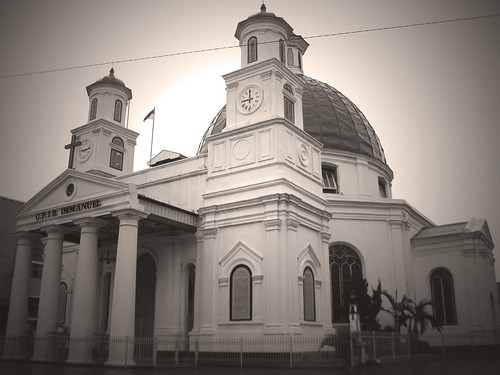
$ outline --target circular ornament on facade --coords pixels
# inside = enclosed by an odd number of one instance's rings
[[[66,201],[70,201],[75,195],[77,188],[76,189],[76,184],[74,180],[70,180],[66,182],[63,189],[63,199]]]
[[[250,85],[252,86],[248,86],[240,92],[239,97],[237,100],[237,107],[240,112],[244,114],[249,114],[255,112],[259,108],[262,103],[263,99],[263,92],[261,88],[255,85]]]
[[[308,166],[309,162],[309,153],[307,148],[305,144],[301,144],[299,147],[298,151],[298,155],[300,163],[304,166]]]
[[[234,144],[233,149],[233,157],[237,160],[241,161],[245,159],[246,159],[250,152],[250,142],[245,139],[241,139],[243,140],[239,140]]]

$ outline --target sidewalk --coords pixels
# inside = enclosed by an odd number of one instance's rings
[[[497,358],[480,358],[476,359],[466,358],[432,359],[421,359],[383,363],[365,367],[357,367],[351,370],[347,368],[300,368],[296,369],[248,367],[249,368],[220,367],[138,368],[127,368],[129,369],[89,366],[78,366],[59,364],[0,361],[0,374],[5,375],[162,375],[166,374],[185,375],[308,375],[329,375],[333,374],[344,375],[399,375],[403,374],[420,375],[469,375],[473,374],[484,375],[500,375],[500,352]]]

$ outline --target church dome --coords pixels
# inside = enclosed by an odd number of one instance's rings
[[[385,154],[378,137],[370,124],[364,115],[352,101],[330,85],[303,75],[298,75],[304,85],[304,91],[302,99],[304,131],[323,144],[324,150],[334,150],[345,151],[370,157],[386,164]],[[226,111],[224,106],[213,120],[203,137],[199,147],[198,154],[207,153],[207,137],[221,133],[226,126]]]
[[[109,75],[105,76],[99,80],[88,86],[87,87],[87,92],[90,96],[90,94],[94,88],[104,86],[113,86],[117,87],[125,92],[129,100],[132,99],[132,94],[131,90],[127,87],[123,81],[115,77],[113,67],[110,71]]]

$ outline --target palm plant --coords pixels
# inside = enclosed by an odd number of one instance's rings
[[[433,307],[433,302],[427,299],[423,299],[416,303],[410,303],[407,310],[410,315],[409,331],[417,335],[424,333],[429,323],[430,323],[433,329],[437,329],[441,333],[441,325],[437,321],[433,314],[428,311],[427,307]]]
[[[411,319],[409,307],[414,302],[405,295],[404,294],[400,302],[397,298],[397,289],[394,297],[386,290],[382,290],[381,294],[386,297],[390,305],[389,309],[382,307],[381,309],[386,312],[392,315],[394,319],[394,328],[395,332],[399,333],[402,326],[407,327],[407,321]]]

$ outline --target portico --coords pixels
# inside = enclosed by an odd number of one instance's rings
[[[92,359],[92,346],[88,344],[88,339],[93,336],[107,334],[115,338],[131,338],[135,337],[136,281],[136,270],[139,246],[148,246],[158,241],[159,237],[170,240],[192,235],[196,231],[197,215],[137,193],[136,185],[123,183],[71,170],[67,170],[22,209],[18,216],[18,246],[15,278],[13,282],[14,298],[9,315],[8,332],[9,336],[21,336],[25,334],[25,327],[28,310],[29,288],[32,256],[36,246],[43,245],[43,267],[36,338],[49,338],[58,334],[59,287],[61,282],[63,249],[66,243],[79,243],[78,249],[71,310],[71,330],[68,363],[86,363]],[[55,347],[51,347],[50,340],[36,340],[33,361],[44,361],[57,355]],[[132,352],[127,353],[119,346],[110,342],[108,365],[122,365],[125,357],[131,365]],[[104,309],[102,293],[104,274],[110,270],[114,284],[109,297],[110,303]],[[110,316],[105,328],[101,323],[103,314]],[[66,197],[62,203],[54,204],[57,195]],[[73,186],[68,195],[68,184]],[[109,269],[105,269],[103,260],[107,260],[106,265]]]

